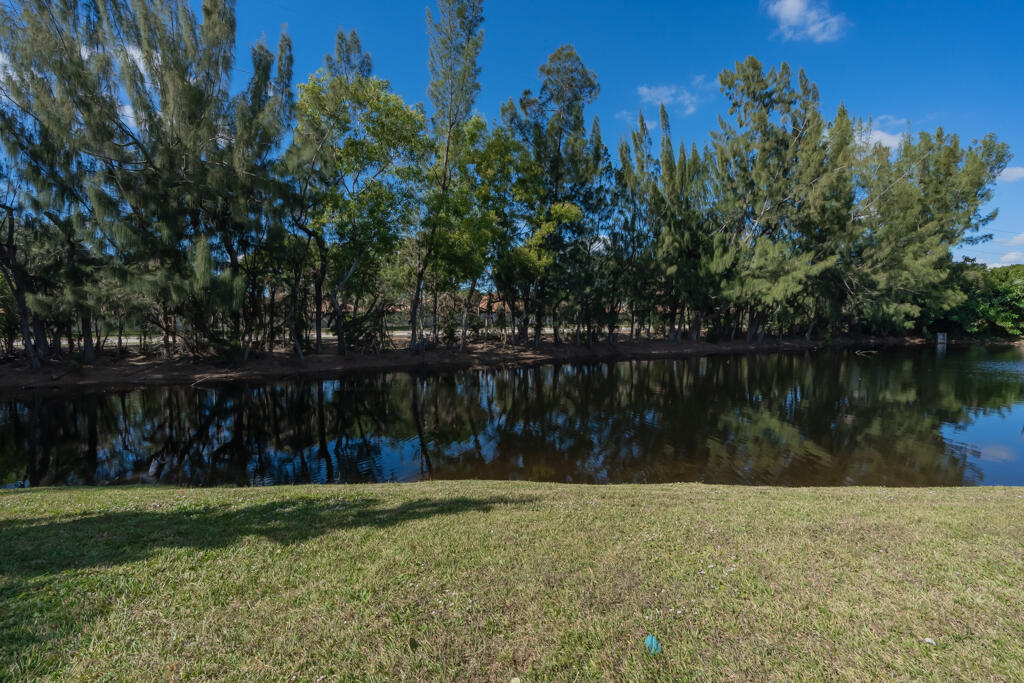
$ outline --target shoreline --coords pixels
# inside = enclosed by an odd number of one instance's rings
[[[283,380],[302,378],[328,378],[367,373],[396,372],[435,372],[529,367],[539,365],[657,359],[677,359],[708,356],[851,349],[907,348],[934,345],[934,341],[915,337],[862,337],[837,339],[829,342],[801,339],[766,340],[760,344],[743,341],[707,342],[656,340],[601,342],[588,346],[543,341],[539,347],[506,346],[495,342],[471,343],[464,352],[441,347],[416,354],[406,350],[390,350],[374,354],[351,353],[339,356],[334,348],[328,347],[320,354],[309,354],[302,362],[290,352],[265,353],[242,364],[232,364],[211,359],[184,357],[164,359],[156,355],[103,355],[91,366],[80,366],[71,361],[49,362],[36,372],[23,363],[0,366],[0,398],[48,390],[89,389],[113,390],[147,386]],[[1000,344],[1017,345],[1020,341],[950,340],[950,345]]]

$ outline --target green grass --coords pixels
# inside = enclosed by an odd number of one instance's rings
[[[316,680],[355,679],[565,680],[582,679],[1017,679],[1024,670],[1024,501],[1021,489],[789,489],[678,485],[597,487],[495,482],[440,482],[419,484],[195,490],[159,488],[37,490],[0,493],[0,678]],[[642,643],[649,632],[658,636],[665,651],[652,657]]]

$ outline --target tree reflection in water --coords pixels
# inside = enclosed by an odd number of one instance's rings
[[[389,374],[331,380],[193,387],[163,387],[58,398],[48,396],[0,403],[0,471],[6,483],[38,485],[158,482],[201,486],[474,478],[605,483],[685,481],[788,485],[954,485],[1003,482],[986,480],[979,449],[993,445],[988,435],[971,432],[981,414],[1007,420],[1024,398],[1024,363],[1016,350],[975,348],[938,355],[933,348],[863,357],[850,353],[785,354],[640,361],[432,375]],[[1020,439],[995,445],[1010,454],[1011,466],[1024,471]],[[956,443],[945,436],[951,425],[961,429]]]

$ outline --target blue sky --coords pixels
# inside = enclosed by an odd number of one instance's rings
[[[999,217],[990,225],[993,241],[962,251],[993,265],[1024,262],[1024,46],[1019,34],[1024,26],[1024,2],[996,0],[968,3],[947,0],[887,2],[823,2],[819,0],[738,0],[721,2],[572,0],[485,0],[485,40],[478,111],[490,120],[497,116],[501,102],[537,85],[537,67],[559,46],[570,42],[599,79],[602,93],[589,112],[599,116],[606,143],[613,151],[641,109],[656,121],[658,101],[665,100],[672,117],[674,140],[704,142],[727,107],[716,85],[717,73],[752,54],[769,66],[786,60],[794,70],[802,67],[819,87],[823,111],[830,115],[842,101],[856,117],[873,119],[877,138],[891,143],[900,132],[943,128],[969,141],[993,131],[1019,155],[997,185],[992,208],[999,207]],[[246,47],[263,38],[274,47],[283,25],[294,40],[296,81],[320,67],[339,26],[356,30],[373,57],[376,74],[387,79],[409,103],[425,101],[428,78],[425,12],[433,0],[237,0],[239,69],[247,68]]]

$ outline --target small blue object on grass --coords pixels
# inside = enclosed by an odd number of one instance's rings
[[[662,650],[660,643],[657,638],[653,634],[649,634],[645,639],[645,643],[648,649],[651,654],[660,654]]]

